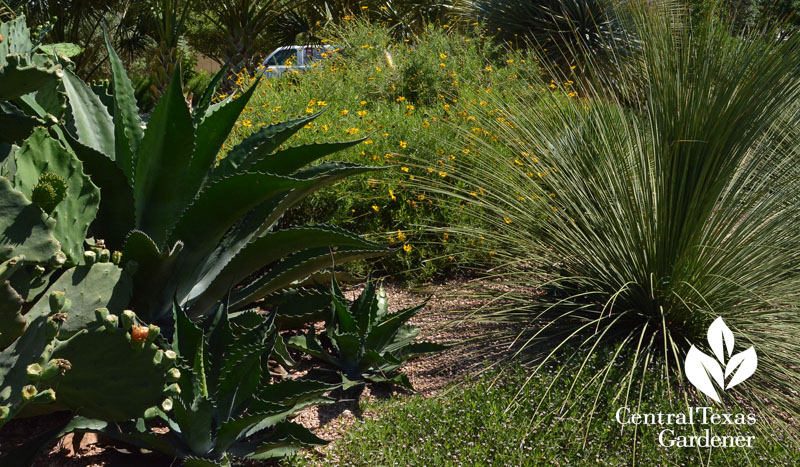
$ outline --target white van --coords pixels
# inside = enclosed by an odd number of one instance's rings
[[[299,46],[287,46],[281,47],[272,52],[262,63],[263,69],[261,72],[265,77],[277,77],[288,71],[304,71],[311,68],[314,61],[321,60],[331,55],[334,51],[334,47],[330,45],[303,45]]]

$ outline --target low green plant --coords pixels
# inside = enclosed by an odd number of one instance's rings
[[[230,466],[236,460],[281,457],[302,447],[326,444],[301,425],[285,420],[304,407],[329,402],[322,395],[338,386],[305,379],[274,381],[266,363],[270,356],[280,351],[275,348],[277,329],[273,324],[274,314],[267,317],[251,311],[230,315],[223,305],[204,323],[204,327],[197,327],[176,304],[173,349],[179,356],[183,365],[177,385],[179,389],[171,407],[156,408],[153,413],[168,425],[170,431],[154,430],[143,421],[112,424],[83,418],[74,420],[68,429],[81,432],[93,431],[103,433],[111,438],[182,459],[186,465],[211,466]]]
[[[720,316],[736,336],[737,349],[753,345],[759,356],[757,372],[745,382],[723,392],[722,404],[757,412],[765,432],[785,431],[788,442],[797,442],[798,405],[786,390],[800,384],[796,363],[800,325],[796,308],[800,283],[797,227],[797,119],[800,80],[792,64],[800,52],[797,36],[775,43],[773,35],[736,37],[725,24],[710,17],[699,27],[689,27],[681,14],[661,5],[649,5],[636,13],[637,30],[642,32],[641,50],[630,60],[619,55],[620,68],[610,75],[597,74],[593,95],[610,96],[602,100],[571,99],[560,103],[554,98],[548,112],[528,105],[529,96],[497,103],[509,125],[496,123],[496,115],[483,115],[481,120],[500,135],[500,142],[522,156],[511,160],[485,146],[481,151],[481,163],[459,191],[428,179],[431,195],[450,203],[469,202],[484,208],[485,230],[453,227],[451,232],[488,239],[478,246],[495,251],[497,284],[480,290],[493,303],[476,312],[475,318],[514,324],[486,337],[526,345],[521,354],[538,363],[533,374],[571,345],[605,356],[606,367],[595,375],[602,382],[624,354],[617,347],[636,354],[615,394],[621,401],[633,401],[648,390],[641,377],[649,362],[659,359],[658,374],[686,389],[684,362],[691,347],[705,342],[708,326]],[[622,101],[611,92],[620,78],[639,87],[634,102]],[[576,380],[585,370],[581,356],[562,377]],[[562,402],[567,406],[581,391],[578,385]],[[596,405],[583,415],[591,420]]]
[[[800,452],[781,444],[777,436],[756,436],[750,448],[683,448],[659,446],[659,436],[662,430],[671,429],[664,438],[671,442],[675,436],[703,435],[704,425],[620,425],[615,421],[616,411],[623,406],[613,399],[618,384],[624,383],[624,371],[618,368],[611,371],[610,382],[599,393],[600,414],[588,423],[580,415],[592,405],[592,400],[583,399],[563,409],[559,401],[570,396],[572,382],[558,376],[563,371],[571,371],[571,367],[554,362],[533,377],[525,366],[515,365],[487,371],[455,381],[432,397],[418,396],[369,401],[364,404],[364,417],[345,428],[342,437],[323,449],[324,459],[309,453],[299,453],[286,465],[324,465],[325,459],[341,459],[354,466],[388,465],[490,465],[538,466],[543,465],[794,465],[800,462]],[[670,389],[655,371],[648,375],[648,388],[642,399],[642,413],[685,413],[691,406],[682,401],[670,403]],[[713,436],[750,436],[755,434],[748,426],[714,425]],[[578,384],[593,385],[592,374],[604,371],[601,358],[587,362],[587,371]],[[539,407],[534,403],[542,393],[550,394],[550,401]]]
[[[353,302],[348,301],[334,277],[331,286],[331,309],[322,334],[316,335],[312,326],[307,334],[290,338],[287,345],[329,365],[337,371],[345,388],[370,383],[390,383],[413,389],[407,375],[400,372],[400,367],[410,359],[446,349],[444,345],[428,342],[413,343],[420,329],[405,323],[424,307],[425,303],[389,314],[388,309],[388,299],[382,287],[377,291],[372,281],[368,280],[360,296]]]

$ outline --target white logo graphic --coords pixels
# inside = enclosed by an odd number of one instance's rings
[[[700,351],[693,344],[687,354],[685,362],[685,371],[688,379],[697,389],[719,403],[720,399],[714,384],[721,389],[727,390],[746,380],[755,372],[758,360],[753,346],[744,351],[732,356],[734,344],[734,335],[719,316],[710,326],[708,330],[708,341],[716,359]],[[726,386],[725,380],[731,377]],[[726,363],[725,350],[728,358]]]

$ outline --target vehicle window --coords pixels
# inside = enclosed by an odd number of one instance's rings
[[[324,49],[320,47],[310,47],[305,49],[305,63],[307,63],[314,60],[318,60],[322,58],[325,58],[331,54]]]
[[[291,66],[295,60],[296,56],[296,51],[293,49],[285,49],[279,51],[272,56],[267,62],[266,66],[280,66],[284,65]]]

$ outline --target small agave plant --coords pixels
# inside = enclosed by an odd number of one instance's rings
[[[420,329],[405,323],[424,307],[425,303],[389,314],[386,294],[382,287],[377,291],[372,281],[368,280],[363,291],[355,301],[348,302],[334,276],[331,288],[331,307],[325,330],[322,334],[316,335],[312,326],[307,334],[290,338],[287,343],[289,347],[303,352],[333,367],[340,376],[345,388],[356,386],[364,387],[366,383],[390,383],[413,389],[407,375],[398,370],[408,360],[426,354],[435,353],[448,348],[441,344],[429,342],[413,342]]]
[[[79,417],[73,420],[66,431],[103,433],[113,439],[182,459],[187,466],[230,466],[234,461],[244,459],[264,459],[281,457],[305,447],[327,444],[304,427],[287,419],[305,407],[332,402],[322,395],[340,385],[304,379],[273,382],[266,362],[272,356],[280,360],[279,354],[286,350],[276,345],[277,329],[274,323],[274,314],[267,316],[250,311],[228,315],[227,306],[220,306],[215,314],[208,318],[202,327],[197,327],[177,304],[173,311],[176,325],[173,347],[183,364],[177,384],[179,388],[171,406],[153,408],[148,415],[167,425],[169,431],[155,430],[145,419],[115,424]]]

